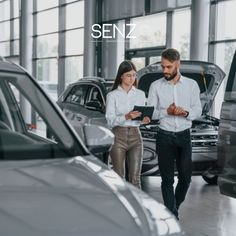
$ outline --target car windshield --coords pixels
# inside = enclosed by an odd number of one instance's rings
[[[56,106],[44,95],[39,87],[32,78],[25,74],[4,72],[0,72],[0,155],[1,159],[37,159],[54,158],[71,157],[77,155],[83,155],[87,153],[85,148],[74,131],[70,129],[69,125],[62,116]]]

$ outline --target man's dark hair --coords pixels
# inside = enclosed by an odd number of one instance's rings
[[[162,53],[161,57],[168,60],[168,61],[172,62],[180,60],[180,55],[178,51],[176,49],[172,48],[167,48],[169,49],[164,50]]]

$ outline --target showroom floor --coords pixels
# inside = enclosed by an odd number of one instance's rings
[[[212,186],[205,184],[204,180],[199,176],[194,176],[192,179],[192,183],[185,201],[181,207],[179,213],[180,219],[180,223],[187,236],[188,235],[195,236],[231,236],[235,235],[236,229],[236,199],[224,196],[219,193],[218,186]],[[142,182],[143,190],[147,192],[154,198],[160,202],[162,202],[161,187],[161,181],[160,177],[143,177]]]

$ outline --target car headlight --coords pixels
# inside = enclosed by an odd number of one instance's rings
[[[181,229],[179,224],[174,215],[172,215],[166,207],[153,199],[148,195],[142,191],[141,191],[137,188],[131,185],[129,185],[130,188],[134,196],[140,204],[144,209],[146,213],[150,226],[152,230],[157,232],[157,235],[184,235],[183,231]]]

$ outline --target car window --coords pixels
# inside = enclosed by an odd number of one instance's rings
[[[80,104],[78,105],[83,105],[85,104],[85,100],[88,87],[87,85],[75,85],[70,91],[67,97],[66,98],[66,102],[71,103]]]
[[[51,143],[49,138],[47,138],[46,132],[47,128],[46,124],[41,117],[38,117],[39,121],[34,126],[20,115],[22,100],[24,100],[24,105],[28,107],[30,112],[31,109],[29,101],[21,94],[15,86],[9,83],[9,93],[1,87],[0,88],[0,151],[0,160],[5,159],[24,159],[51,158],[55,157],[51,152],[51,145],[59,145],[56,141],[51,138]],[[12,99],[16,95],[17,100]],[[14,104],[14,101],[17,101],[16,104]],[[61,155],[56,156],[61,158]],[[12,89],[12,93],[10,92]]]
[[[1,88],[0,89],[0,124],[1,129],[5,127],[7,128],[5,129],[13,129],[11,130],[15,131],[15,128],[13,119],[5,97],[3,92]]]
[[[36,135],[46,139],[53,140],[55,143],[56,141],[54,135],[48,136],[47,133],[48,127],[44,119],[36,112],[34,114],[34,121],[28,120],[23,117],[22,117],[24,121],[24,124],[27,130],[27,132],[33,133]],[[20,109],[21,110],[22,105],[22,101],[24,101],[24,104],[28,104],[26,106],[28,107],[30,112],[32,112],[32,107],[29,101],[13,84],[9,83],[10,87],[11,88],[16,99]],[[29,116],[33,116],[32,114]]]
[[[80,143],[76,133],[72,131],[64,118],[60,114],[60,110],[44,95],[35,81],[25,74],[18,74],[0,73],[0,156],[0,160],[5,159],[43,159],[52,158],[71,157],[77,155],[85,155],[87,152],[83,142]],[[32,110],[36,111],[36,122],[32,122]]]
[[[85,102],[98,102],[100,105],[102,107],[104,103],[103,100],[101,92],[98,88],[99,87],[94,86],[90,86],[88,92],[87,101]]]

